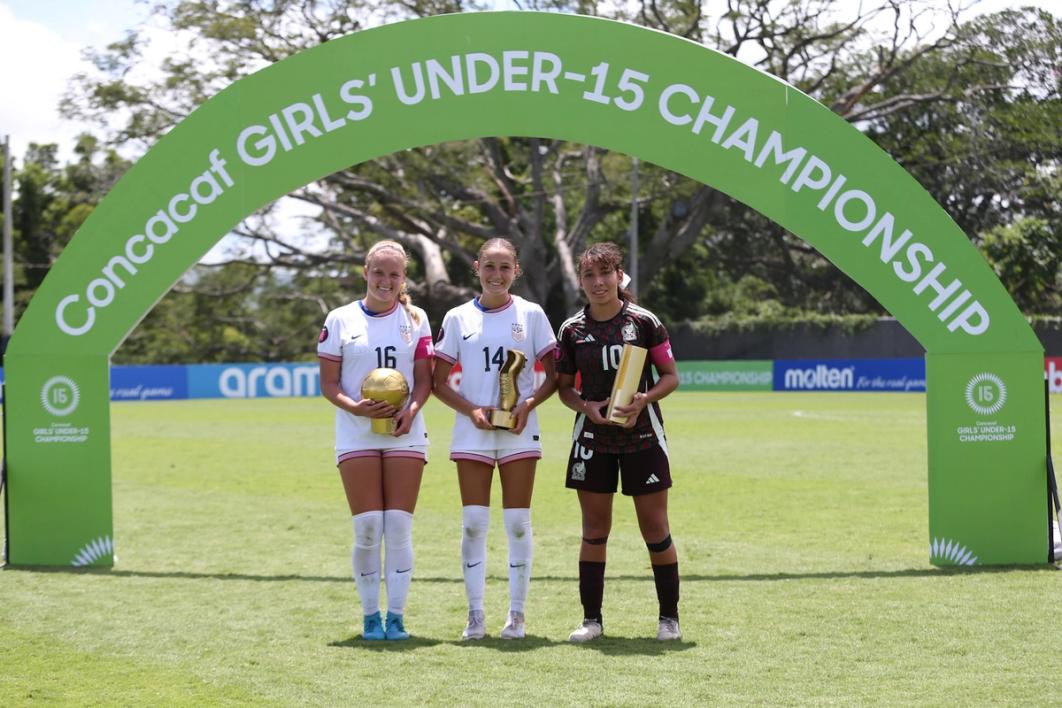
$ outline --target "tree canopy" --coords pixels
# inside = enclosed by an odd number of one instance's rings
[[[311,331],[326,310],[361,294],[361,262],[370,243],[384,236],[406,244],[416,260],[409,274],[414,295],[434,319],[476,291],[471,264],[483,239],[499,234],[515,242],[526,276],[514,288],[542,305],[557,323],[581,303],[573,257],[597,240],[626,241],[635,204],[640,244],[637,291],[668,322],[738,315],[800,316],[804,313],[881,314],[879,304],[804,242],[713,188],[644,162],[639,166],[637,195],[631,192],[632,159],[597,147],[537,138],[498,137],[412,149],[346,168],[289,195],[316,210],[313,246],[261,215],[246,219],[235,231],[246,246],[218,267],[199,268],[162,302],[121,350],[120,357],[139,360],[291,358],[298,353],[271,339],[277,329]],[[532,0],[524,8],[598,15],[635,22],[692,39],[768,71],[810,94],[868,135],[915,176],[979,246],[1028,314],[1062,315],[1059,298],[1060,84],[1062,25],[1046,10],[1024,9],[974,17],[958,11],[941,12],[915,0],[890,0],[856,5],[819,0],[731,0],[714,16],[715,3],[675,2],[600,3]],[[186,40],[184,50],[143,71],[148,29],[134,29],[122,40],[90,54],[98,72],[74,77],[62,105],[65,114],[97,124],[99,139],[85,137],[75,162],[60,168],[48,146],[32,148],[18,172],[19,194],[14,216],[19,235],[23,299],[36,287],[48,264],[127,163],[116,155],[140,153],[204,101],[240,77],[304,49],[364,28],[400,19],[482,8],[457,1],[171,0],[155,6],[155,19]]]

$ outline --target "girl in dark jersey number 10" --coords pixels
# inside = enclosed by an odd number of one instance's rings
[[[567,463],[566,486],[577,490],[582,514],[582,540],[579,559],[579,589],[585,620],[569,637],[572,642],[592,641],[603,634],[602,603],[607,542],[611,527],[613,499],[620,479],[624,495],[632,495],[641,533],[649,551],[659,603],[658,640],[681,640],[678,619],[679,582],[677,554],[671,538],[667,512],[668,489],[671,485],[667,446],[658,402],[678,387],[678,376],[666,329],[654,314],[634,303],[633,297],[623,288],[622,251],[614,244],[605,242],[590,247],[579,259],[580,282],[589,304],[560,326],[556,365],[559,398],[576,413],[572,449]],[[632,403],[615,409],[616,414],[627,417],[626,425],[612,424],[604,417],[625,342],[646,348],[649,353]],[[576,372],[581,376],[581,392],[574,388]],[[654,384],[650,364],[655,365],[659,377]]]

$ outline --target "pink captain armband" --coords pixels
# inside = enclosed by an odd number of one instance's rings
[[[652,361],[658,367],[666,363],[675,361],[673,355],[669,340],[649,349],[649,353]]]
[[[434,354],[434,348],[431,336],[424,336],[418,341],[414,356],[414,360],[418,360],[427,358],[431,358]]]

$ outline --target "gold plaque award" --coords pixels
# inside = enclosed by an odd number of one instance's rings
[[[527,360],[526,354],[518,350],[508,350],[505,364],[501,368],[499,379],[499,400],[498,405],[491,413],[491,424],[498,428],[511,429],[515,424],[515,420],[511,412],[518,402],[520,397],[520,392],[518,388],[518,378]]]
[[[402,373],[394,369],[386,368],[377,368],[370,372],[363,381],[361,392],[362,398],[380,402],[386,402],[399,409],[403,407],[408,397],[409,387]],[[394,418],[371,418],[371,428],[373,433],[390,435],[394,430]]]
[[[629,405],[637,391],[642,374],[648,349],[629,344],[624,344],[619,366],[614,382],[606,417],[610,422],[622,425],[626,423],[628,419],[613,412],[615,407]]]

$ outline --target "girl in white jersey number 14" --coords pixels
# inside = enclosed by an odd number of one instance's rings
[[[368,640],[400,640],[409,638],[404,627],[404,608],[413,567],[412,521],[429,443],[422,416],[417,415],[431,392],[432,340],[425,312],[411,305],[405,291],[406,253],[399,243],[381,240],[368,251],[364,272],[367,285],[365,298],[329,312],[319,338],[320,382],[323,395],[336,407],[336,458],[354,526],[353,573],[363,609],[363,637]],[[409,401],[399,410],[387,403],[364,399],[360,391],[365,377],[377,367],[400,370],[410,388]],[[380,617],[381,541],[386,549],[387,623]],[[372,432],[371,418],[394,418],[393,434]]]
[[[519,271],[516,250],[508,240],[495,238],[483,244],[474,265],[482,288],[480,296],[447,312],[436,340],[434,388],[437,397],[458,412],[453,431],[450,458],[456,462],[463,507],[462,565],[470,614],[462,639],[479,639],[485,636],[484,601],[486,569],[486,540],[493,469],[497,463],[502,486],[503,517],[508,537],[510,610],[500,637],[515,640],[525,636],[524,610],[532,567],[532,542],[530,510],[536,462],[541,456],[538,422],[534,409],[555,391],[553,356],[556,342],[552,329],[540,306],[508,292]],[[489,417],[499,398],[499,375],[509,350],[520,350],[527,361],[517,380],[520,397],[512,412],[516,422],[511,430],[493,428]],[[461,362],[459,390],[454,391],[447,382],[454,364]],[[543,362],[545,380],[535,388],[534,361]]]

